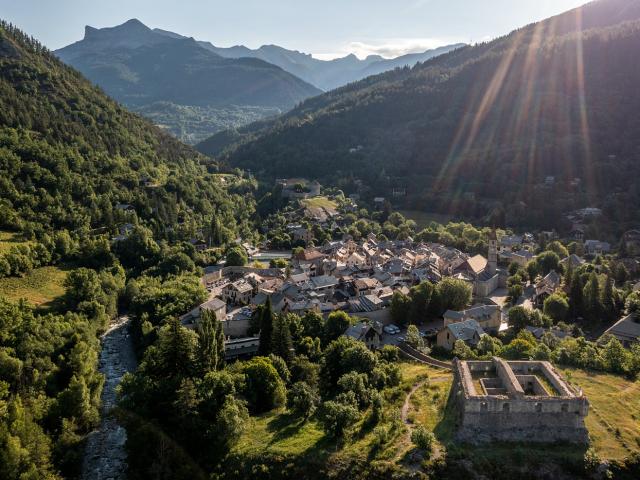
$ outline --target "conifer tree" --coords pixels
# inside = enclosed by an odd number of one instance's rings
[[[211,371],[218,370],[224,366],[224,336],[220,322],[216,319],[214,311],[202,309],[200,319],[198,326],[199,362],[202,373],[205,374]]]
[[[277,315],[274,320],[271,338],[271,352],[285,360],[288,364],[291,361],[293,345],[291,335],[289,323],[287,317],[284,315]]]
[[[260,320],[260,343],[258,353],[261,356],[267,356],[271,351],[273,324],[273,313],[272,309],[271,298],[268,296]]]

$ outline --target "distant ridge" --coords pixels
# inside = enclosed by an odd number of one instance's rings
[[[278,66],[292,74],[321,89],[327,91],[364,78],[370,75],[384,72],[398,67],[411,66],[463,46],[465,44],[455,44],[406,55],[392,59],[386,59],[377,55],[371,55],[361,61],[353,54],[332,60],[319,60],[308,54],[274,45],[264,45],[256,49],[250,49],[242,45],[229,47],[217,47],[209,42],[198,41],[201,46],[225,58],[241,58],[246,57],[260,59]],[[158,29],[154,29],[157,33],[174,38],[188,38],[175,33]]]
[[[154,31],[135,18],[117,26],[99,29],[86,26],[84,39],[54,52],[64,62],[76,68],[117,100],[134,109],[143,109],[148,116],[162,118],[170,123],[169,128],[183,139],[193,141],[197,138],[184,138],[181,134],[194,116],[211,116],[211,122],[198,126],[204,130],[198,135],[209,135],[217,130],[288,110],[304,99],[319,94],[320,90],[278,67],[258,59],[234,59],[224,58],[204,48],[193,39]],[[185,110],[173,106],[191,108]],[[226,124],[225,116],[230,117]]]

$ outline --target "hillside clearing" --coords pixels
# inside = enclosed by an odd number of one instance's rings
[[[325,196],[320,196],[306,199],[300,201],[303,206],[307,208],[314,208],[312,207],[321,208],[327,208],[336,209],[338,204],[334,201]]]
[[[4,254],[9,252],[12,247],[22,244],[27,244],[30,242],[25,242],[20,236],[20,235],[13,232],[0,231],[0,254]]]
[[[11,301],[17,301],[23,298],[29,303],[35,306],[47,306],[54,300],[64,294],[65,290],[63,284],[68,274],[68,270],[52,266],[34,269],[23,277],[12,277],[0,279],[0,297],[4,297]]]

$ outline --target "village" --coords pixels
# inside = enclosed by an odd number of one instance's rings
[[[334,232],[344,221],[345,215],[358,211],[358,196],[349,197],[339,206],[320,195],[321,184],[303,179],[278,180],[282,197],[302,208],[286,210],[286,228],[295,247],[290,251],[262,251],[247,243],[241,245],[253,265],[227,266],[224,262],[206,268],[202,281],[210,295],[207,301],[181,317],[182,324],[195,329],[202,309],[213,311],[223,326],[227,360],[247,358],[259,351],[259,331],[252,327],[252,312],[268,301],[274,313],[303,315],[310,311],[325,317],[336,311],[344,311],[355,321],[343,334],[363,342],[372,350],[387,345],[406,345],[406,321],[400,327],[393,322],[392,305],[394,294],[409,295],[411,288],[424,282],[436,285],[445,277],[460,280],[470,287],[472,294],[470,303],[459,310],[447,310],[441,317],[425,319],[417,324],[424,343],[440,351],[451,352],[459,339],[474,349],[484,334],[496,336],[509,328],[509,309],[517,305],[533,312],[543,310],[545,299],[563,290],[563,272],[572,271],[611,251],[609,243],[584,238],[583,218],[599,214],[597,209],[587,209],[573,214],[574,226],[566,241],[577,245],[577,252],[566,255],[552,268],[523,283],[515,299],[510,288],[514,271],[525,269],[535,258],[541,244],[560,243],[555,231],[517,234],[487,230],[486,253],[473,255],[440,243],[414,240],[411,236],[393,240],[371,232],[357,240],[346,232],[340,239],[326,238],[321,245],[314,245],[318,231]],[[627,348],[640,338],[640,326],[633,313],[619,318],[599,334],[614,336]],[[630,257],[620,260],[631,275],[637,275],[640,238],[638,230],[625,233],[622,243]],[[574,335],[570,329],[557,326],[527,325],[527,329],[539,340],[547,332],[559,339]],[[381,209],[386,199],[374,198],[373,209]],[[205,248],[207,244],[201,240],[192,242]],[[633,286],[634,291],[640,290],[638,283]],[[259,261],[270,260],[270,266]]]

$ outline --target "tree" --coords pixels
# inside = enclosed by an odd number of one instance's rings
[[[191,376],[194,372],[195,363],[197,351],[197,337],[196,333],[183,327],[180,323],[177,318],[173,318],[164,326],[160,329],[158,340],[158,350],[160,358],[160,369],[168,378],[180,378]]]
[[[487,334],[482,334],[477,345],[477,349],[480,354],[484,355],[493,356],[498,355],[502,346],[502,342],[498,339],[491,336]]]
[[[226,266],[242,266],[246,265],[248,261],[248,257],[246,252],[244,248],[240,246],[235,246],[228,249],[226,255]]]
[[[287,363],[291,361],[293,353],[293,345],[288,318],[284,315],[276,315],[273,324],[273,329],[271,335],[271,352],[280,357]]]
[[[312,416],[316,409],[320,399],[316,391],[305,382],[301,381],[295,383],[287,393],[287,406],[295,415],[306,419]]]
[[[540,274],[547,275],[551,270],[560,271],[560,258],[556,252],[550,251],[546,251],[539,254],[536,258],[536,262],[539,267]]]
[[[436,289],[439,300],[439,306],[442,313],[448,310],[452,310],[456,311],[464,309],[470,302],[472,297],[472,287],[466,282],[462,280],[449,277],[447,277],[437,284]]]
[[[569,309],[569,304],[564,296],[558,293],[554,293],[545,299],[543,308],[544,314],[549,316],[555,323],[560,322],[565,320]]]
[[[346,312],[340,310],[330,313],[325,324],[324,341],[326,345],[342,336],[352,323],[352,320]]]
[[[320,419],[323,425],[324,431],[331,437],[339,439],[343,437],[347,428],[355,423],[358,419],[360,415],[354,400],[353,403],[343,403],[336,401],[328,401],[323,404]]]
[[[303,335],[313,338],[322,338],[324,335],[325,323],[321,315],[314,311],[310,310],[305,313],[301,320],[303,328]]]
[[[551,251],[555,253],[561,258],[565,258],[569,256],[569,252],[567,248],[561,243],[556,240],[551,242],[546,246],[546,250]]]
[[[286,398],[286,389],[284,383],[273,365],[267,357],[255,357],[249,361],[243,363],[240,368],[245,377],[244,393],[249,403],[251,410],[255,413],[259,413],[271,410],[276,407],[283,405]]]
[[[602,354],[607,370],[616,373],[625,373],[628,360],[628,353],[616,338],[612,338],[603,349]]]
[[[225,361],[224,338],[223,327],[216,317],[213,311],[202,308],[197,328],[199,352],[198,356],[202,373],[205,374],[211,371],[223,369]]]
[[[412,347],[418,349],[424,347],[424,342],[417,327],[412,324],[407,329],[406,338],[406,342]]]
[[[522,295],[524,290],[522,284],[518,281],[514,281],[510,282],[508,281],[509,286],[508,287],[508,291],[509,301],[514,305]],[[510,277],[509,280],[514,279],[519,279],[519,277]]]
[[[625,301],[625,310],[627,314],[640,313],[640,292],[633,292],[628,295]]]
[[[476,356],[472,349],[462,340],[456,340],[452,353],[456,357],[463,360],[471,360],[476,358]]]
[[[368,385],[368,375],[364,373],[350,372],[346,373],[338,380],[337,384],[343,394],[351,392],[355,397],[359,407],[362,409],[369,405],[371,398],[371,391]]]
[[[272,345],[272,338],[274,315],[272,310],[271,299],[268,295],[266,302],[261,308],[260,316],[258,316],[260,328],[260,342],[258,352],[259,355],[264,356],[268,355],[271,351]]]
[[[603,309],[601,301],[599,278],[595,272],[591,272],[589,279],[583,290],[583,294],[584,310],[586,318],[592,322],[600,321]]]
[[[508,313],[508,323],[511,328],[518,332],[528,326],[530,321],[530,315],[527,309],[522,306],[515,306],[510,309]]]
[[[569,297],[570,303],[570,311],[572,316],[576,317],[580,316],[584,314],[584,284],[582,278],[582,276],[578,270],[575,270],[572,277],[571,282]]]
[[[393,294],[391,301],[390,310],[392,320],[394,324],[402,326],[406,324],[408,320],[411,307],[411,301],[409,297],[396,289]]]
[[[410,295],[411,303],[409,311],[409,321],[413,323],[420,323],[426,319],[426,318],[434,288],[433,284],[427,281],[425,281],[416,286],[412,287],[410,291]]]
[[[321,378],[323,386],[322,391],[329,393],[335,390],[338,380],[346,373],[353,371],[360,373],[368,373],[373,371],[377,364],[377,357],[362,343],[348,337],[341,336],[330,344],[325,351],[321,366]]]
[[[210,247],[219,247],[223,245],[224,241],[224,237],[221,225],[217,214],[215,212],[212,214],[212,218],[210,222],[209,233],[209,243],[208,241]]]
[[[602,312],[603,316],[610,320],[610,319],[617,318],[619,312],[617,307],[614,290],[613,280],[611,276],[607,275],[604,287],[602,290],[601,298]]]

